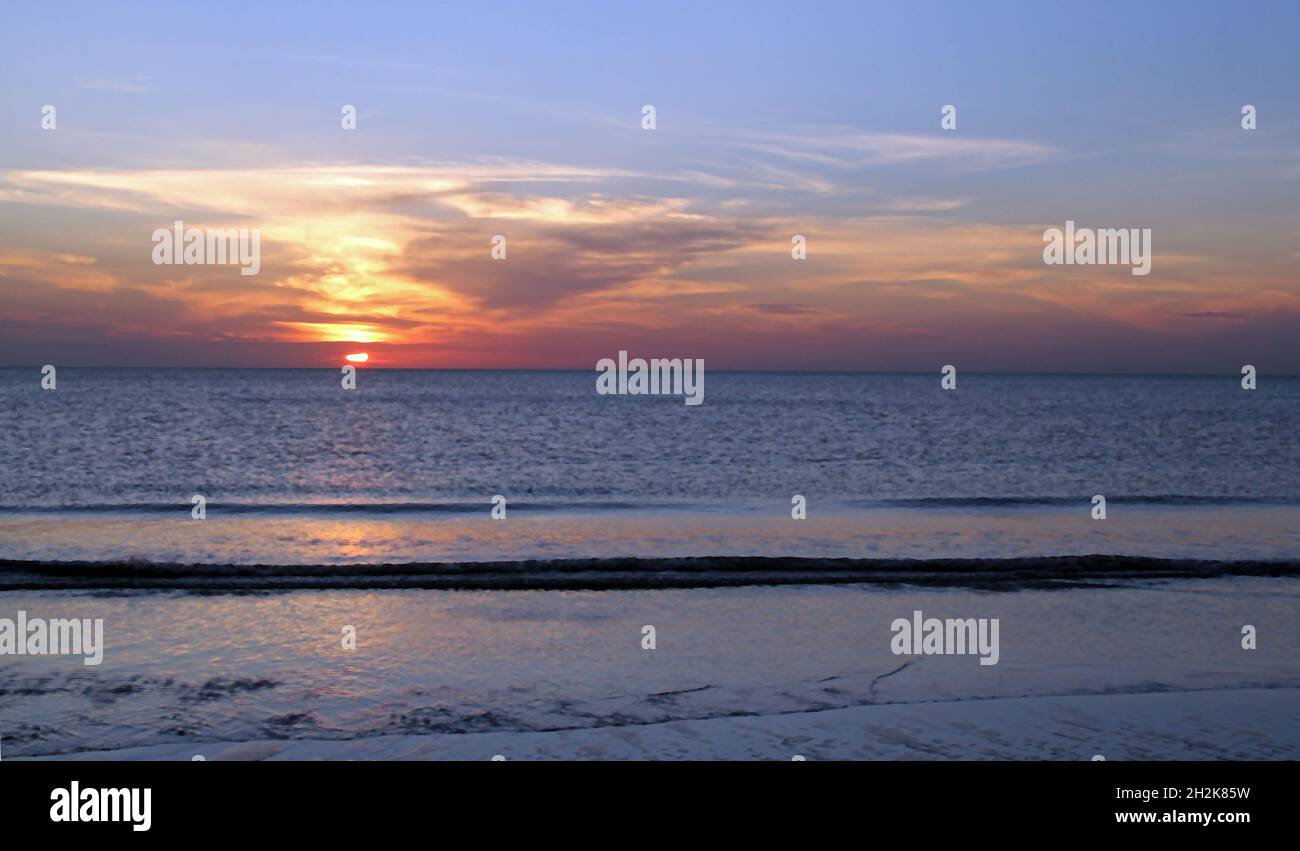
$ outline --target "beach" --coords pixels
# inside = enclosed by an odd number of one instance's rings
[[[972,589],[871,583],[609,591],[329,590],[217,594],[183,591],[3,592],[4,608],[105,620],[104,663],[92,669],[69,657],[5,657],[0,707],[5,758],[215,759],[521,759],[789,759],[798,753],[809,759],[1149,759],[1296,759],[1300,684],[1300,582],[1294,577],[1237,577],[1114,581],[1098,587]],[[998,664],[982,666],[974,655],[895,655],[890,622],[914,613],[1000,619]],[[1242,649],[1244,624],[1256,628],[1257,649]],[[643,627],[655,626],[655,649],[643,649]],[[341,639],[354,626],[355,650]]]
[[[1300,3],[1131,4],[817,3],[423,3],[226,6],[74,2],[5,8],[0,175],[0,761],[745,760],[1265,761],[1257,782],[1222,764],[1183,790],[1257,789],[1227,821],[1272,820],[1279,760],[1300,760],[1300,50]],[[438,794],[415,769],[384,763],[380,784],[353,768],[225,769],[175,784],[166,765],[96,766],[62,785],[75,766],[26,765],[3,810],[49,823],[112,821],[156,790],[157,826],[141,813],[133,829],[193,832],[211,816],[230,832],[272,821],[299,841],[313,829],[428,826]],[[902,823],[1074,833],[1155,793],[1092,770],[949,766],[885,784],[867,806]],[[1197,769],[1127,766],[1171,792]],[[315,812],[350,786],[359,820]],[[519,824],[584,808],[572,794]]]
[[[1300,737],[1291,721],[1300,711],[1300,692],[1294,689],[1248,690],[1000,699],[958,702],[885,705],[821,711],[548,732],[400,735],[365,741],[278,740],[153,746],[83,753],[55,758],[85,760],[271,760],[488,760],[498,756],[516,760],[816,760],[1094,760],[1180,760],[1295,759],[1300,750]]]

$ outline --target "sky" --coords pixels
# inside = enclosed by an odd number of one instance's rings
[[[332,366],[362,350],[376,367],[585,369],[613,355],[703,358],[711,369],[970,371],[1183,373],[1300,372],[1300,3],[663,2],[615,3],[11,4],[0,32],[0,366]],[[1135,277],[1127,265],[1045,265],[1043,231],[1069,222],[1086,227],[1151,229],[1152,272]],[[153,233],[180,220],[190,227],[258,229],[260,271],[242,276],[237,266],[155,264]],[[1256,107],[1256,130],[1241,128],[1243,105]],[[943,106],[956,107],[956,129],[941,128]],[[793,236],[806,238],[806,259],[790,256]],[[356,107],[356,129],[342,128],[343,106]],[[506,259],[492,258],[495,235],[505,236]],[[55,129],[42,129],[43,107],[55,107]],[[655,107],[655,129],[642,127],[643,106]]]

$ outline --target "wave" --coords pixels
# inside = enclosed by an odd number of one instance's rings
[[[1300,560],[1274,561],[1183,560],[1095,554],[1089,555],[1001,559],[872,559],[761,557],[632,558],[336,565],[257,565],[160,563],[145,561],[34,561],[0,560],[0,591],[21,590],[162,591],[171,590],[221,592],[333,589],[588,590],[644,589],[809,584],[862,584],[963,587],[998,591],[1106,586],[1144,580],[1217,578],[1233,576],[1300,577]]]
[[[489,511],[493,503],[485,499],[472,501],[363,501],[206,502],[207,511],[230,515],[332,515],[473,514]],[[773,501],[784,502],[788,497],[778,496],[766,501],[753,498],[741,501],[718,498],[645,501],[623,499],[603,500],[508,501],[509,511],[538,512],[579,512],[680,510],[701,511],[764,509]],[[828,508],[879,509],[912,509],[1076,507],[1090,502],[1091,494],[1068,496],[959,496],[937,497],[850,499],[829,502]],[[189,502],[93,502],[37,505],[0,504],[0,514],[146,514],[171,515],[192,510]],[[1195,506],[1300,506],[1300,497],[1169,495],[1107,495],[1108,505]]]
[[[1077,507],[1080,503],[1089,504],[1092,494],[1068,496],[945,497],[848,500],[845,505],[868,508],[975,508],[1066,506]],[[1216,496],[1172,494],[1168,495],[1106,495],[1108,505],[1224,506],[1235,505],[1265,505],[1300,506],[1300,497]]]
[[[222,502],[208,500],[205,507],[208,512],[227,514],[287,515],[338,514],[468,514],[488,512],[493,506],[489,500],[466,502]],[[23,506],[19,505],[0,505],[0,514],[165,514],[190,513],[191,503],[139,502],[100,502],[95,503]],[[679,504],[615,501],[533,502],[509,501],[507,506],[510,511],[529,511],[542,512],[656,509],[678,507]]]

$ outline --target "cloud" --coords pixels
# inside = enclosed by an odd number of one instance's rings
[[[566,224],[598,225],[635,222],[669,218],[703,220],[706,216],[690,213],[691,202],[683,198],[654,199],[638,198],[608,198],[598,195],[575,199],[541,196],[514,196],[497,193],[468,194],[445,195],[438,200],[472,218],[507,219]]]
[[[586,184],[632,174],[621,170],[562,166],[524,161],[489,160],[471,163],[450,163],[413,166],[341,165],[304,165],[258,168],[128,170],[14,170],[0,174],[0,201],[57,206],[111,209],[166,216],[177,210],[212,211],[238,216],[310,216],[327,210],[380,209],[448,195],[449,203],[471,191],[487,191],[491,186],[524,183]]]
[[[939,164],[966,170],[1000,169],[1042,163],[1060,152],[1056,147],[1034,142],[989,138],[984,139],[936,133],[932,136],[874,132],[845,128],[830,128],[798,133],[751,133],[732,140],[739,146],[791,161],[842,169],[926,163]]]
[[[783,303],[756,303],[748,305],[752,309],[762,314],[793,316],[815,312],[815,308],[805,304]]]
[[[657,283],[660,294],[701,289],[686,282],[671,283],[682,272],[701,259],[713,260],[771,237],[762,226],[696,217],[647,219],[615,216],[609,221],[580,223],[546,221],[521,223],[507,230],[507,259],[498,261],[489,258],[488,230],[476,222],[444,226],[436,234],[411,241],[397,271],[414,279],[436,280],[455,293],[472,299],[482,309],[511,311],[533,310],[584,295],[635,287],[644,295]]]
[[[16,170],[0,173],[0,199],[17,222],[36,206],[56,208],[60,228],[34,231],[34,243],[17,230],[0,251],[0,296],[8,341],[0,356],[23,362],[43,346],[61,346],[101,360],[116,347],[148,362],[151,339],[172,363],[205,358],[245,364],[251,352],[296,364],[335,357],[333,346],[364,342],[376,365],[573,366],[620,347],[694,349],[739,367],[765,357],[764,365],[888,368],[897,356],[876,343],[887,339],[909,357],[935,357],[944,345],[967,353],[997,350],[1014,336],[1016,354],[1059,347],[1059,340],[1119,339],[1123,333],[1165,340],[1258,325],[1272,312],[1300,311],[1300,296],[1288,263],[1256,266],[1249,291],[1240,288],[1240,268],[1212,250],[1159,254],[1151,279],[1133,280],[1125,267],[1045,267],[1041,259],[1043,223],[991,224],[964,220],[966,197],[881,193],[842,178],[853,163],[927,163],[964,167],[1038,156],[1013,147],[997,151],[905,137],[863,140],[820,139],[831,165],[801,194],[754,185],[800,173],[802,165],[754,171],[749,180],[689,180],[615,168],[500,159],[400,164],[297,163],[278,167]],[[177,219],[198,227],[256,227],[262,232],[262,273],[243,277],[231,267],[154,265],[149,261],[152,231]],[[808,260],[790,258],[791,233],[808,237]],[[491,238],[507,236],[507,260],[492,259]]]
[[[142,75],[138,75],[129,79],[101,79],[85,81],[80,84],[80,88],[91,91],[108,92],[122,94],[142,94],[152,91],[153,87],[148,78]]]

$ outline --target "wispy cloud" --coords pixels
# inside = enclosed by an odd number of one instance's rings
[[[943,164],[956,169],[996,169],[1036,164],[1048,160],[1060,151],[1054,146],[1028,141],[948,135],[912,135],[878,132],[836,127],[792,133],[757,132],[737,135],[731,141],[739,146],[791,161],[843,169],[903,165],[923,162]]]
[[[153,91],[154,87],[148,77],[140,74],[128,79],[96,79],[82,82],[80,86],[83,90],[123,94],[143,94]]]

